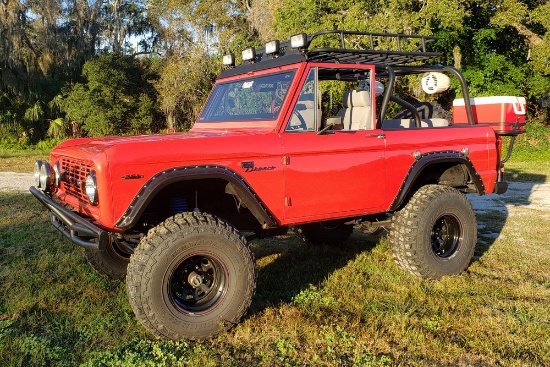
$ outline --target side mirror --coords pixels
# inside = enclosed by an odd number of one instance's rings
[[[326,124],[324,128],[320,130],[317,134],[320,135],[326,133],[329,129],[334,130],[342,130],[344,126],[343,127],[343,122],[342,117],[338,116],[339,117],[331,117],[327,118]]]

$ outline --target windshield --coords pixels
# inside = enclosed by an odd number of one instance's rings
[[[230,121],[253,120],[273,120],[277,118],[288,91],[291,82],[295,73],[294,71],[267,75],[259,77],[219,84],[216,85],[197,122],[215,122]]]

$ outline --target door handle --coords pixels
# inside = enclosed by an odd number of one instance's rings
[[[385,134],[367,134],[366,137],[375,137],[379,139],[385,139]]]

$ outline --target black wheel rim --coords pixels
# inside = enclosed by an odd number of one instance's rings
[[[214,308],[223,298],[226,292],[228,283],[228,277],[226,268],[220,260],[213,256],[205,254],[196,254],[182,260],[174,269],[169,280],[169,293],[172,304],[179,310],[184,313],[193,314],[203,314],[208,312]]]
[[[438,257],[442,259],[448,259],[454,256],[459,249],[463,238],[462,226],[460,220],[455,215],[449,214],[442,215],[436,220],[432,229],[431,238],[431,244],[433,253]]]

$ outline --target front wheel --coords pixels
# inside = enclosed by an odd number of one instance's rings
[[[127,289],[130,303],[138,319],[153,335],[169,339],[201,339],[214,336],[237,324],[247,311],[254,293],[256,284],[256,276],[254,258],[244,237],[225,221],[207,214],[195,213],[182,213],[170,218],[152,230],[140,243],[130,261],[127,277]]]
[[[477,241],[477,223],[474,211],[471,204],[465,196],[454,188],[436,185],[427,185],[418,190],[403,209],[395,213],[389,237],[394,259],[403,270],[415,275],[427,278],[439,278],[446,275],[458,274],[467,268],[472,259]]]

